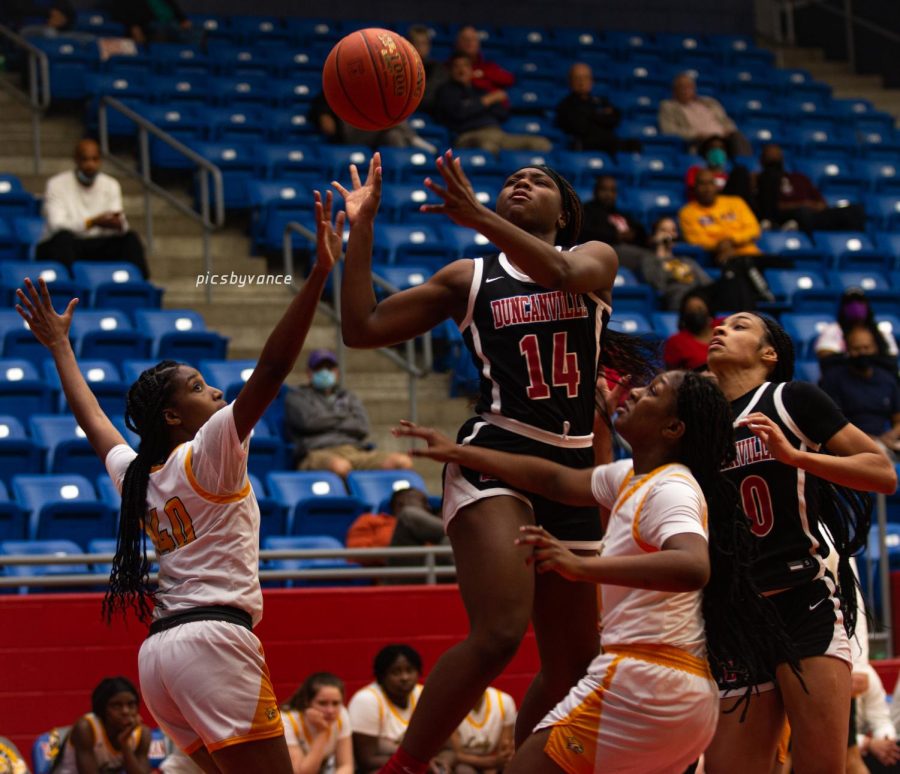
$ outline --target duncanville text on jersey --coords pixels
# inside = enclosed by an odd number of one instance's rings
[[[764,445],[758,437],[752,437],[739,440],[735,443],[736,455],[734,462],[725,468],[727,470],[753,464],[762,461],[775,459],[770,452],[768,446]]]
[[[561,291],[550,291],[502,298],[491,301],[494,328],[498,329],[513,325],[545,322],[588,317],[588,310],[580,294]]]

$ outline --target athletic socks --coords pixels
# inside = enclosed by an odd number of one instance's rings
[[[426,774],[429,767],[429,761],[420,761],[413,757],[401,747],[394,754],[381,770],[380,774]]]

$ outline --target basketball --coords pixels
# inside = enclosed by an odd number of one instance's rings
[[[392,31],[378,28],[366,28],[347,35],[336,44],[328,55],[323,70],[323,91],[329,106],[341,119],[361,130],[375,131],[387,129],[400,123],[416,110],[424,94],[425,76],[423,64],[418,53],[409,41]]]

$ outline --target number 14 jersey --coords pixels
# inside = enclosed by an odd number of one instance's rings
[[[593,425],[595,386],[602,334],[611,312],[610,306],[593,293],[574,293],[543,288],[519,270],[502,254],[475,259],[466,317],[459,327],[481,377],[476,412],[489,422],[526,436],[551,434],[566,437],[590,436]]]

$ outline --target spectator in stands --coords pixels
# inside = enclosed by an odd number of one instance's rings
[[[501,772],[514,755],[514,730],[516,718],[516,704],[511,696],[490,686],[479,698],[477,703],[459,726],[453,737],[453,743],[457,761],[453,774],[478,774],[482,772]]]
[[[706,168],[697,172],[694,188],[696,200],[688,203],[679,211],[679,222],[686,241],[699,246],[712,253],[716,264],[723,269],[713,294],[715,306],[720,309],[753,310],[759,300],[775,300],[753,258],[762,254],[754,241],[761,233],[759,224],[749,206],[740,197],[719,195],[714,173]]]
[[[348,707],[353,733],[354,754],[360,774],[369,774],[380,770],[399,746],[422,689],[420,682],[423,661],[417,651],[405,644],[391,644],[381,649],[375,657],[373,668],[375,681],[360,689],[351,699]],[[431,762],[431,771],[449,773],[456,758],[449,746],[440,752]]]
[[[839,207],[829,207],[821,193],[807,176],[799,172],[789,172],[785,170],[782,149],[776,144],[768,144],[762,148],[760,159],[762,169],[755,178],[758,216],[784,229],[798,229],[810,234],[815,231],[865,231],[865,208],[856,204]]]
[[[685,295],[692,290],[706,287],[712,284],[712,279],[695,260],[687,256],[676,256],[672,250],[674,243],[679,239],[678,226],[672,217],[662,217],[654,224],[649,244],[652,251],[645,251],[640,268],[644,279],[656,290],[663,308],[669,310],[678,310]]]
[[[422,59],[426,78],[425,92],[417,109],[429,114],[433,114],[435,109],[436,95],[441,86],[450,79],[449,71],[446,63],[435,59],[431,56],[432,40],[431,31],[424,25],[416,24],[409,27],[407,37]]]
[[[709,343],[713,336],[714,321],[706,292],[699,290],[690,290],[682,297],[678,319],[678,332],[670,336],[664,344],[663,358],[666,370],[692,370],[705,369]]]
[[[388,129],[377,131],[370,131],[358,129],[336,115],[328,104],[323,93],[319,93],[311,102],[307,117],[327,141],[334,144],[342,144],[365,145],[374,149],[381,147],[416,147],[431,153],[437,153],[437,148],[415,132],[407,120]]]
[[[639,140],[618,138],[615,131],[621,120],[621,112],[605,97],[596,96],[592,93],[593,85],[593,77],[591,67],[584,63],[576,63],[569,68],[568,78],[570,93],[556,106],[556,125],[572,137],[572,145],[575,150],[598,150],[614,155],[620,151],[639,152],[642,146]]]
[[[124,24],[130,35],[137,44],[145,44],[149,42],[200,43],[202,39],[202,33],[195,33],[191,22],[176,0],[128,0],[130,1],[110,4],[116,19]]]
[[[718,101],[711,97],[697,95],[695,79],[688,73],[680,73],[673,81],[672,98],[661,101],[658,116],[659,125],[661,133],[679,136],[692,145],[696,145],[710,136],[719,136],[724,137],[730,156],[750,155],[751,147],[747,140],[738,130],[735,124]]]
[[[405,453],[376,451],[366,440],[369,433],[369,420],[361,401],[354,393],[341,387],[336,355],[328,349],[317,349],[312,352],[308,360],[309,383],[288,392],[285,401],[285,420],[288,433],[295,446],[295,462],[300,470],[329,470],[343,477],[355,469],[407,469],[412,467],[412,459]]]
[[[697,172],[701,169],[709,169],[713,174],[720,194],[741,197],[747,204],[752,206],[751,177],[749,171],[745,165],[732,161],[728,154],[727,148],[724,138],[717,136],[711,136],[702,141],[698,148],[698,155],[704,160],[706,164],[695,164],[689,167],[685,177],[687,200],[694,200],[694,186]]]
[[[852,327],[862,324],[870,329],[878,346],[878,352],[880,357],[889,356],[896,359],[898,352],[897,342],[891,332],[881,330],[878,325],[872,308],[863,290],[859,288],[850,288],[843,293],[839,302],[836,322],[828,324],[821,332],[814,346],[815,353],[823,367],[827,367],[830,357],[847,352],[845,337]]]
[[[76,147],[74,156],[76,168],[53,176],[47,181],[44,196],[45,227],[41,242],[37,246],[36,257],[38,261],[58,261],[71,268],[76,261],[126,261],[135,264],[145,278],[149,275],[143,246],[138,235],[130,230],[123,212],[121,186],[114,178],[100,171],[101,161],[99,145],[93,140],[84,138]]]
[[[541,136],[526,134],[512,134],[504,131],[500,125],[508,113],[506,92],[500,89],[488,92],[476,87],[473,82],[473,70],[470,58],[464,54],[455,54],[450,61],[450,80],[441,87],[436,96],[436,117],[454,134],[453,145],[458,148],[480,148],[495,154],[501,150],[527,150],[546,152],[552,148],[550,141]]]
[[[318,774],[323,771],[332,774],[354,774],[352,731],[349,714],[344,705],[344,682],[335,675],[325,672],[318,672],[307,677],[282,710],[282,720],[294,774]]]
[[[592,199],[584,204],[582,229],[580,233],[579,242],[585,242],[594,240],[613,245],[618,255],[620,265],[637,272],[645,255],[646,232],[643,226],[634,218],[620,210],[618,206],[618,187],[616,179],[610,175],[599,175],[595,181]]]
[[[142,774],[150,770],[148,755],[151,736],[151,730],[141,722],[139,711],[140,698],[136,687],[125,677],[103,678],[93,691],[91,699],[92,711],[75,722],[61,749],[59,764],[54,767],[55,774],[80,774],[84,772],[124,771],[128,774]]]
[[[4,23],[10,23],[14,28],[18,28],[20,24],[28,23],[18,31],[24,37],[53,37],[62,33],[69,34],[74,24],[76,12],[74,7],[70,0],[51,0],[47,2],[40,2],[36,0],[8,0],[10,4],[8,10],[4,12]],[[83,39],[94,39],[93,35],[81,33],[74,36]],[[36,23],[39,18],[43,23]]]
[[[411,487],[397,490],[392,494],[389,504],[389,513],[363,514],[354,521],[347,533],[347,548],[405,547],[440,544],[449,545],[449,540],[445,534],[441,517],[432,513],[426,493],[417,488]],[[381,558],[370,560],[356,560],[365,566],[376,566],[388,564],[395,566],[422,564],[422,558],[407,559],[395,558],[388,562]],[[439,561],[449,564],[453,560],[448,557]]]
[[[485,59],[481,49],[481,41],[479,33],[475,27],[468,25],[459,29],[455,42],[454,57],[458,54],[464,55],[471,62],[472,72],[472,85],[477,89],[484,92],[490,92],[507,89],[515,84],[515,76],[496,63]]]
[[[847,357],[823,370],[821,386],[832,397],[849,421],[857,426],[880,444],[892,459],[896,459],[900,449],[900,381],[897,376],[896,363],[889,358],[886,369],[884,357],[879,357],[879,347],[871,329],[864,324],[857,324],[846,333]]]
[[[26,763],[17,747],[6,737],[0,736],[0,774],[29,774],[29,770]]]

